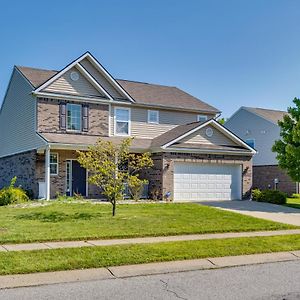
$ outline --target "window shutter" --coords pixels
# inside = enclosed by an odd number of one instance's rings
[[[83,119],[82,125],[82,129],[85,133],[86,132],[89,130],[89,109],[88,105],[83,105],[82,119]]]
[[[60,129],[62,130],[66,130],[66,103],[60,103]]]

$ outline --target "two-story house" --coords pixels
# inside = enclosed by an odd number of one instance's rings
[[[251,158],[256,151],[213,119],[220,113],[217,109],[179,89],[174,87],[124,80],[115,79],[88,51],[60,71],[46,70],[15,66],[11,78],[0,112],[0,139],[0,188],[8,184],[13,175],[18,177],[17,183],[27,189],[32,191],[35,197],[50,199],[57,193],[71,195],[75,192],[90,198],[100,197],[99,189],[88,183],[88,172],[80,166],[76,159],[76,150],[85,150],[100,138],[119,144],[125,137],[134,137],[131,151],[138,153],[150,150],[155,166],[146,172],[146,177],[149,181],[149,190],[158,189],[162,198],[169,191],[172,200],[179,201],[184,200],[191,201],[220,199],[224,200],[239,199],[248,195],[252,184],[252,165]]]
[[[295,193],[299,191],[298,184],[292,181],[285,171],[279,168],[276,157],[276,153],[272,152],[272,147],[275,141],[276,140],[280,139],[280,128],[278,125],[278,121],[283,119],[284,115],[288,112],[275,110],[249,107],[242,107],[229,118],[224,126],[244,140],[249,145],[257,150],[257,154],[253,157],[253,187],[263,189],[278,189],[289,194]]]

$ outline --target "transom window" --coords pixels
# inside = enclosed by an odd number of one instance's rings
[[[207,121],[207,116],[205,115],[197,115],[197,121],[199,122],[203,122]]]
[[[148,110],[148,123],[158,124],[159,122],[159,111],[155,110]]]
[[[50,153],[50,175],[58,175],[58,154],[56,153]]]
[[[82,106],[78,104],[69,104],[68,102],[67,107],[67,130],[80,131],[81,131],[82,125],[81,126],[82,120]]]
[[[246,139],[246,141],[245,141],[247,145],[248,145],[253,148],[255,148],[255,140],[253,139]]]
[[[130,135],[130,109],[128,108],[115,108],[115,127],[114,125],[116,135]]]

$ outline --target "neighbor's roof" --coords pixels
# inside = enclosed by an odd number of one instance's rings
[[[260,108],[248,107],[243,107],[243,108],[260,116],[272,122],[277,124],[279,120],[282,120],[284,116],[288,114],[286,111],[275,110],[269,109]]]
[[[129,95],[135,100],[137,104],[147,105],[151,105],[181,109],[191,109],[214,113],[219,113],[220,111],[214,107],[175,87],[133,81],[117,79],[116,80]],[[17,66],[17,67],[32,85],[36,88],[40,86],[56,74],[58,73],[58,71],[52,70],[38,69],[34,68]]]

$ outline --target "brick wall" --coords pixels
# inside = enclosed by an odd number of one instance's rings
[[[242,186],[242,190],[243,198],[248,198],[250,195],[252,184],[252,161],[251,157],[245,156],[216,155],[204,154],[178,153],[165,153],[161,155],[162,165],[162,192],[164,196],[166,192],[170,191],[173,197],[174,189],[173,185],[174,177],[174,162],[177,161],[205,163],[236,164],[239,164],[243,166],[242,177],[243,182]]]
[[[35,179],[36,159],[36,151],[29,151],[18,154],[1,158],[0,159],[0,189],[4,187],[9,185],[11,180],[15,176],[17,176],[17,180],[16,184],[26,190],[30,190],[34,193],[34,197],[38,197],[38,184]]]
[[[284,170],[280,169],[277,165],[271,165],[267,166],[253,166],[253,186],[254,188],[258,188],[263,190],[268,189],[273,189],[275,188],[274,181],[275,178],[279,179],[279,182],[277,186],[278,190],[280,190],[289,194],[290,195],[297,192],[296,187],[296,183],[291,180],[291,179]]]
[[[67,133],[60,130],[60,124],[59,115],[60,107],[59,105],[60,101],[55,99],[43,98],[38,98],[37,105],[37,128],[39,132],[63,133]],[[93,104],[89,103],[89,132],[82,132],[82,134],[91,135],[108,136],[108,120],[109,116],[108,105],[98,104]],[[69,103],[74,103],[76,102],[69,101]]]

